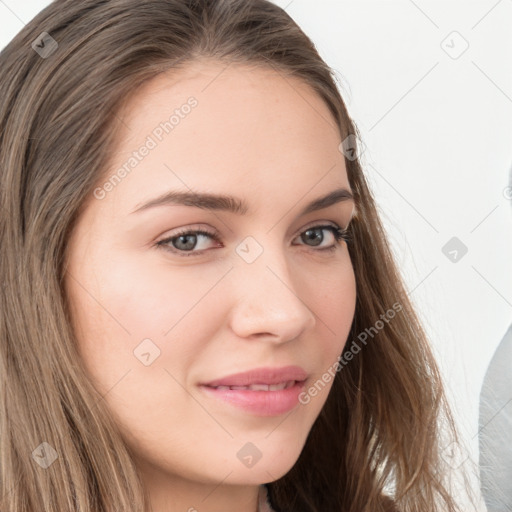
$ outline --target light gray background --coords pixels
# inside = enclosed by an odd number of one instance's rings
[[[447,383],[448,392],[471,459],[478,463],[478,428],[479,394],[489,362],[512,320],[512,242],[510,189],[506,189],[512,164],[512,36],[512,0],[460,1],[274,0],[285,9],[313,40],[323,58],[336,70],[349,111],[361,131],[366,148],[363,162],[411,296],[427,329]],[[0,47],[4,46],[32,17],[50,2],[39,0],[0,0]],[[459,250],[456,263],[443,254],[442,248],[452,237],[457,237],[469,250],[464,256]],[[482,500],[479,510],[486,511]]]

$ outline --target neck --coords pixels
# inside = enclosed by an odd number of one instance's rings
[[[149,473],[145,471],[143,477],[143,482],[148,491],[151,504],[151,510],[161,512],[217,512],[221,510],[225,512],[267,512],[265,507],[260,508],[259,503],[265,493],[259,484],[245,485],[229,485],[217,482],[207,483],[198,482],[155,471]]]

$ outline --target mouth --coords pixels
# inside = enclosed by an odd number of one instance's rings
[[[205,386],[213,389],[220,390],[235,390],[258,391],[278,391],[288,389],[294,386],[299,382],[305,382],[301,381],[291,380],[275,384],[261,384],[257,383],[244,386],[234,385],[229,386],[225,385],[214,386],[206,385]]]
[[[273,417],[281,415],[290,411],[296,407],[299,403],[299,397],[305,386],[306,380],[290,380],[272,384],[265,384],[257,383],[245,385],[220,385],[216,386],[210,385],[201,385],[200,388],[206,397],[213,400],[218,404],[226,405],[231,411],[234,408],[247,414],[265,417]]]
[[[262,367],[256,368],[243,372],[229,375],[207,382],[201,384],[212,387],[228,386],[226,387],[247,387],[261,385],[274,385],[285,386],[291,382],[297,382],[304,381],[308,376],[307,372],[299,366],[286,366],[282,367]]]

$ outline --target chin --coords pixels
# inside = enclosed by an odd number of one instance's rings
[[[279,479],[288,473],[292,469],[298,458],[299,454],[295,457],[290,457],[290,454],[281,457],[270,454],[266,461],[263,457],[251,467],[244,467],[241,465],[232,472],[227,479],[226,483],[237,485],[259,485],[275,481]]]

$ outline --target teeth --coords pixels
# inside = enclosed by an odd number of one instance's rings
[[[284,389],[284,384],[269,385],[261,384],[254,384],[249,386],[246,388],[254,391],[267,391],[271,390],[273,391],[281,389]]]
[[[269,385],[263,384],[254,384],[247,386],[217,386],[213,388],[220,390],[240,390],[263,391],[275,391],[287,389],[295,385],[296,381],[292,381],[282,382],[283,383]]]

